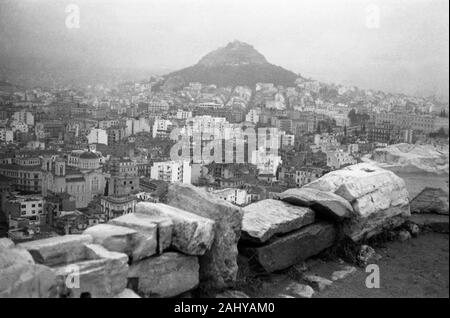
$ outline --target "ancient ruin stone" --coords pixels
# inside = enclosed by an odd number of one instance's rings
[[[134,256],[132,261],[139,260],[159,253],[171,246],[172,232],[172,223],[169,219],[160,217],[156,218],[147,216],[142,214],[131,213],[133,214],[127,214],[109,221],[109,224],[130,228],[137,231],[138,233],[137,241],[139,241],[139,249],[134,252],[136,259]]]
[[[333,224],[325,222],[312,224],[283,236],[275,238],[269,241],[266,245],[253,247],[242,247],[242,251],[249,256],[254,257],[263,268],[268,272],[284,269],[299,263],[304,260],[319,253],[330,246],[335,242],[336,234],[336,230]]]
[[[277,234],[287,233],[313,223],[315,218],[315,214],[311,209],[304,207],[298,207],[281,201],[269,199],[257,202],[249,205],[243,208],[244,214],[242,227],[243,235],[242,239],[249,240],[254,240],[258,242],[265,242],[273,236]]]
[[[192,213],[161,203],[154,203],[142,202],[137,204],[136,209],[136,213],[140,213],[151,216],[163,216],[171,219],[173,226],[172,247],[179,251],[189,255],[202,255],[211,247],[214,237],[214,223],[211,219],[202,217]]]
[[[233,286],[236,280],[238,267],[237,264],[237,254],[238,256],[237,244],[240,237],[243,213],[241,209],[223,200],[218,199],[211,194],[199,188],[190,185],[182,184],[170,184],[166,195],[163,199],[165,203],[170,205],[210,219],[215,221],[214,230],[214,240],[211,247],[204,255],[200,256],[200,276],[201,286],[207,288],[225,288]]]
[[[338,221],[353,216],[353,209],[350,203],[341,197],[331,192],[327,192],[311,188],[293,188],[295,189],[290,189],[280,194],[280,200],[296,205],[310,207],[316,212],[318,216]]]
[[[173,252],[169,252],[161,255],[145,259],[131,265],[129,270],[128,277],[131,285],[141,295],[148,297],[171,297],[176,296],[194,288],[199,284],[199,269],[198,258],[195,256],[189,256]]]
[[[66,235],[51,238],[27,242],[19,244],[18,246],[22,247],[29,251],[36,263],[38,263],[50,266],[72,263],[81,260],[85,259],[85,249],[84,245],[92,242],[92,237],[88,235]]]
[[[411,213],[435,213],[440,214],[449,215],[449,193],[441,189],[431,188],[427,187],[420,192],[411,202]]]
[[[58,279],[58,283],[60,290],[67,290],[64,297],[79,298],[85,297],[98,298],[107,298],[112,297],[120,293],[126,288],[127,283],[128,263],[127,265],[128,258],[126,254],[108,251],[99,245],[91,244],[85,246],[88,259],[70,264],[54,267],[53,269]],[[66,282],[70,282],[69,286]]]
[[[11,245],[12,242],[6,239],[2,239],[0,246],[0,298],[48,298],[56,296],[56,277],[51,269],[43,265],[35,264],[31,255],[25,249]]]

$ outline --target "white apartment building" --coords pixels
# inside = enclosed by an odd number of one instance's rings
[[[108,136],[106,130],[103,129],[93,128],[87,136],[86,136],[88,140],[88,144],[94,144],[92,143],[99,144],[103,144],[108,145]]]
[[[295,144],[295,135],[293,134],[286,134],[286,132],[282,131],[280,133],[280,139],[279,144],[280,144],[282,148],[287,147],[294,146]]]
[[[18,111],[20,112],[15,112],[12,117],[15,121],[25,123],[26,125],[33,126],[34,124],[34,117],[32,113],[31,112],[23,111]]]
[[[259,118],[261,113],[261,109],[257,108],[256,109],[252,109],[247,113],[245,121],[250,122],[255,123],[255,124],[259,122]]]
[[[192,113],[193,112],[189,111],[178,110],[176,116],[177,119],[184,120],[192,117]]]
[[[357,160],[350,154],[341,150],[337,150],[339,151],[333,151],[327,152],[327,166],[333,169],[339,169],[343,166],[348,165],[352,165],[357,163]]]
[[[150,176],[152,179],[165,181],[168,182],[178,182],[182,183],[191,184],[191,167],[188,161],[166,161],[164,162],[154,162],[151,168]]]
[[[12,130],[10,130],[3,128],[4,129],[0,129],[0,142],[8,143],[13,142],[14,138],[14,134]]]
[[[156,118],[153,125],[152,130],[152,137],[154,138],[162,136],[167,136],[169,128],[172,126],[172,122],[169,120],[162,119],[160,118]]]
[[[242,189],[230,188],[225,188],[227,189],[216,190],[211,192],[218,198],[227,201],[235,205],[242,206],[249,204],[251,201],[251,195],[248,194],[246,190]]]

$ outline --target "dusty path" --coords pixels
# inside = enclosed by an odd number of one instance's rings
[[[387,244],[385,248],[377,249],[378,253],[382,255],[382,259],[377,262],[380,269],[380,289],[368,289],[365,285],[365,281],[368,274],[362,269],[342,280],[336,282],[326,290],[315,295],[317,297],[385,297],[389,298],[408,297],[449,297],[449,235],[430,233],[421,235],[406,242],[392,242]]]

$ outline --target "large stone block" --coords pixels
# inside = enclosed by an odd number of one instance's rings
[[[108,251],[99,245],[93,244],[88,244],[85,246],[88,259],[78,262],[61,266],[54,267],[53,269],[58,278],[58,284],[61,290],[65,290],[66,297],[77,298],[83,297],[100,298],[107,298],[112,297],[120,293],[125,289],[127,284],[128,264],[127,265],[128,258],[126,254]]]
[[[402,225],[410,214],[409,209],[409,205],[404,206],[390,207],[384,210],[380,210],[375,213],[371,214],[367,217],[360,217],[351,219],[345,222],[342,228],[345,235],[356,242],[366,239],[381,233],[384,231],[394,229]]]
[[[443,190],[438,188],[434,188],[426,187],[411,201],[411,213],[433,213],[449,215],[449,193]]]
[[[266,241],[275,235],[287,233],[313,223],[315,219],[315,212],[306,207],[300,207],[284,202],[276,200],[268,199],[251,204],[243,208],[244,213],[242,229],[243,233],[242,238],[246,240],[261,242],[261,243]]]
[[[47,298],[56,296],[56,277],[51,269],[43,265],[35,264],[30,254],[24,248],[16,248],[12,242],[3,238],[0,247],[0,298]]]
[[[93,243],[101,245],[107,249],[115,252],[124,253],[131,257],[131,259],[138,260],[153,255],[154,250],[149,250],[147,245],[148,241],[146,236],[140,235],[138,231],[126,227],[109,224],[100,224],[89,228],[83,232],[93,237]]]
[[[307,189],[318,189],[324,191],[330,191],[342,197],[351,203],[354,212],[350,220],[345,220],[344,233],[348,235],[355,241],[372,236],[379,233],[385,229],[391,229],[403,223],[404,219],[410,215],[409,204],[409,195],[404,181],[392,172],[367,163],[362,163],[331,172],[325,175],[319,179],[305,186]]]
[[[132,260],[139,260],[157,253],[161,253],[171,245],[172,233],[173,224],[171,220],[165,217],[153,217],[142,214],[133,213],[131,214],[127,214],[109,221],[110,224],[121,226],[133,229],[137,231],[138,235],[136,239],[139,243],[139,249],[135,252],[137,259]]]
[[[353,216],[353,209],[351,205],[348,201],[332,192],[327,192],[311,188],[296,188],[294,189],[290,189],[280,194],[280,200],[296,205],[309,207],[315,211],[318,216],[338,221]]]
[[[233,286],[236,280],[238,267],[237,264],[237,254],[238,256],[237,244],[240,237],[243,213],[241,209],[228,202],[219,199],[199,188],[189,185],[176,183],[169,185],[168,190],[165,196],[162,200],[167,204],[213,220],[215,221],[214,232],[214,240],[211,247],[204,255],[200,256],[200,276],[201,286],[207,288],[224,288]]]
[[[72,263],[81,260],[85,259],[85,249],[84,245],[92,242],[92,237],[88,235],[66,235],[22,243],[18,245],[29,251],[36,263],[43,264],[49,266]]]
[[[196,287],[199,283],[199,268],[198,257],[194,256],[189,256],[173,252],[169,252],[161,255],[145,259],[131,265],[128,276],[130,284],[139,294],[148,297],[171,297],[179,295]]]
[[[180,209],[161,203],[155,203],[141,202],[136,205],[136,213],[141,213],[153,217],[165,217],[170,218],[173,224],[172,247],[179,251],[189,255],[202,255],[211,247],[214,237],[214,221]]]
[[[243,253],[251,257],[254,257],[258,262],[267,272],[271,272],[287,268],[321,252],[334,244],[336,237],[336,230],[333,224],[324,222],[320,222],[305,227],[281,237],[275,238],[263,246],[249,247],[242,247]]]

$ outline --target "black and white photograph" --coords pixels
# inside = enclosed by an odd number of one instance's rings
[[[314,302],[320,299],[349,298],[449,298],[449,0],[0,0],[0,303],[5,298],[133,298],[169,314],[261,313],[278,314]]]

